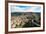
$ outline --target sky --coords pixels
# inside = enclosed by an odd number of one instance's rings
[[[11,5],[11,12],[40,12],[41,11],[41,7],[39,6],[22,6],[20,5],[21,6],[16,5],[18,6],[13,5],[15,6]]]

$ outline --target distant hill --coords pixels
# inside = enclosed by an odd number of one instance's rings
[[[33,13],[39,15],[40,15],[40,12],[15,12],[11,13],[11,16],[18,16],[24,14],[31,15]]]

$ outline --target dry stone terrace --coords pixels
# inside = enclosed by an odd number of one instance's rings
[[[16,27],[17,24],[18,26],[18,27],[22,27],[23,25],[29,21],[29,19],[26,19],[28,18],[26,17],[30,15],[22,15],[20,16],[12,16],[12,27]],[[21,23],[21,26],[20,25]]]

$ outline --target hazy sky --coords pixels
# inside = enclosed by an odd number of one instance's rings
[[[11,12],[18,12],[18,11],[22,12],[27,11],[28,12],[29,11],[36,12],[40,12],[41,11],[41,7],[39,6],[13,6],[12,4],[11,8]]]

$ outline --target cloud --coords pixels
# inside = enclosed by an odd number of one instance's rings
[[[35,12],[40,12],[41,11],[41,7],[39,6],[35,7],[32,7],[32,11]]]
[[[19,11],[21,12],[28,11],[26,12],[30,11],[35,12],[40,12],[41,8],[40,6],[11,6],[11,12],[19,12]]]

